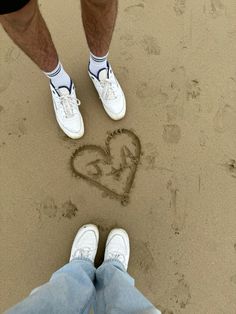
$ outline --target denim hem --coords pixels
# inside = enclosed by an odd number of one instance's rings
[[[70,262],[76,261],[77,262],[81,261],[88,262],[93,266],[94,266],[94,262],[92,261],[90,261],[92,260],[88,258],[84,258],[80,257],[82,258],[73,258]]]
[[[113,265],[118,267],[121,271],[126,272],[127,272],[124,266],[119,260],[115,259],[109,259],[105,261],[104,261],[102,265],[101,266],[105,264],[108,264],[109,263]]]

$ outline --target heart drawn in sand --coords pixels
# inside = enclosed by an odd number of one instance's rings
[[[75,151],[71,157],[71,168],[74,175],[83,179],[100,189],[107,195],[120,200],[122,205],[128,204],[129,200],[129,194],[132,187],[139,162],[141,153],[141,146],[139,138],[130,130],[124,129],[118,129],[108,134],[104,148],[97,145],[84,145],[75,150]]]

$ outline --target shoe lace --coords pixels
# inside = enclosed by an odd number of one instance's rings
[[[105,79],[101,81],[100,82],[100,83],[103,89],[102,95],[102,99],[103,98],[107,100],[113,100],[117,98],[116,87],[115,83],[110,81],[109,79]]]
[[[108,259],[114,259],[118,260],[123,264],[125,261],[125,256],[119,252],[117,251],[111,251],[113,252],[109,252],[108,257]]]
[[[86,248],[81,248],[76,250],[73,255],[73,258],[89,258],[89,259],[91,258],[91,254],[92,252],[91,248],[85,247]]]
[[[78,107],[80,104],[80,100],[70,95],[63,95],[61,96],[60,97],[60,102],[64,112],[66,118],[70,118],[74,116],[74,115],[77,111]]]

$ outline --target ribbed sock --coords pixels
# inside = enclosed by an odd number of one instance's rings
[[[105,56],[101,57],[98,57],[94,55],[90,52],[89,69],[91,73],[97,76],[98,72],[102,69],[107,68],[107,62],[108,52]]]
[[[62,86],[70,87],[71,81],[70,77],[65,71],[61,63],[59,62],[57,66],[53,71],[49,72],[44,72],[46,76],[50,79],[52,83],[55,87],[57,89]]]

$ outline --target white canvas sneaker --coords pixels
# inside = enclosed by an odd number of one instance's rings
[[[89,259],[93,264],[97,252],[99,237],[99,232],[97,226],[96,226],[92,224],[88,224],[81,227],[78,232],[75,238],[73,243],[71,252],[70,261],[74,259]]]
[[[130,248],[129,237],[126,231],[122,229],[113,229],[108,236],[108,238],[106,244],[105,252],[104,261],[111,260],[117,260],[122,263],[126,271],[127,271],[130,254]]]
[[[76,98],[75,87],[71,80],[70,88],[66,87],[67,86],[62,86],[57,89],[50,82],[50,87],[52,95],[53,101],[54,110],[56,115],[56,119],[59,125],[65,134],[69,137],[73,139],[77,139],[82,137],[84,133],[84,126],[83,119],[79,110],[80,101]]]
[[[118,120],[122,119],[125,115],[126,111],[126,102],[124,94],[120,85],[115,76],[109,63],[106,63],[108,67],[100,70],[96,76],[88,70],[89,75],[98,93],[100,99],[107,114],[114,120]]]

